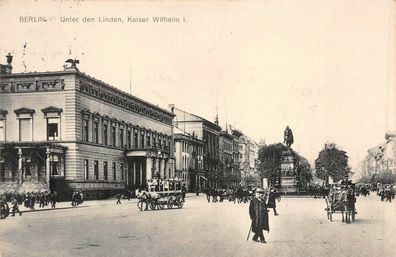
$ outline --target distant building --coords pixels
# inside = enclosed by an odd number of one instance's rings
[[[233,129],[232,134],[238,139],[239,147],[239,168],[241,179],[241,186],[258,186],[262,183],[257,169],[258,152],[259,148],[257,143],[253,140],[241,132],[241,131]]]
[[[360,170],[360,175],[370,177],[376,174],[386,172],[390,172],[396,175],[396,133],[386,133],[385,138],[385,142],[369,149],[368,149],[366,157],[361,162],[359,166]]]
[[[220,186],[223,188],[237,187],[239,183],[238,179],[234,170],[234,153],[233,149],[234,143],[234,136],[228,133],[228,129],[227,131],[221,131],[219,137],[220,165],[220,169],[222,172],[221,177],[221,181]]]
[[[175,162],[176,176],[183,179],[186,183],[187,190],[190,192],[201,192],[206,179],[205,174],[203,167],[203,144],[202,140],[198,139],[194,133],[191,135],[187,133],[176,127],[174,129],[175,151]]]
[[[86,198],[100,197],[125,188],[145,187],[148,179],[154,176],[169,177],[174,176],[173,144],[173,129],[172,122],[174,114],[89,76],[79,71],[76,66],[77,60],[67,60],[68,64],[63,71],[52,72],[12,73],[11,63],[1,67],[0,84],[0,191],[35,191],[47,189],[55,190],[62,196],[69,197],[73,190],[83,191]]]
[[[202,189],[210,187],[220,187],[221,173],[219,169],[219,163],[220,159],[219,150],[219,136],[221,128],[218,124],[218,120],[213,123],[204,118],[177,108],[173,105],[169,105],[169,107],[176,116],[175,119],[175,123],[179,129],[183,130],[191,135],[194,134],[198,140],[202,140],[203,144],[203,168],[205,176],[199,176]]]

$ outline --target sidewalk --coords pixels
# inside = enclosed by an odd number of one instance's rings
[[[81,205],[75,206],[71,206],[71,201],[61,202],[57,202],[56,204],[56,208],[51,208],[51,204],[49,202],[48,206],[44,206],[43,208],[39,208],[39,204],[35,204],[35,209],[33,210],[29,209],[31,208],[26,208],[23,204],[19,205],[19,210],[23,213],[35,212],[46,211],[50,211],[79,208],[84,208],[98,206],[110,206],[115,204],[117,200],[114,196],[114,198],[110,198],[101,200],[88,200],[84,201]],[[128,201],[129,200],[121,198],[121,202],[124,203],[130,203],[137,204],[138,200],[137,198],[132,198]],[[185,198],[195,197],[199,197],[194,193],[187,193]],[[11,209],[10,207],[10,215],[11,213],[12,207]],[[200,196],[204,195],[201,192]],[[10,203],[9,206],[11,206]]]

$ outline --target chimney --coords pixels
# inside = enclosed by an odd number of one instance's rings
[[[13,59],[13,57],[9,52],[7,56],[6,55],[7,61],[7,65],[0,64],[0,74],[11,74],[12,72],[12,68],[13,68],[11,64]]]
[[[216,114],[215,120],[215,124],[218,125],[219,125],[218,114]]]

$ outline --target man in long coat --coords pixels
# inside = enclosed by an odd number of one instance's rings
[[[264,243],[266,243],[263,233],[263,229],[269,232],[269,221],[266,200],[264,196],[264,191],[261,189],[257,189],[256,192],[255,198],[250,202],[249,211],[250,217],[252,221],[252,230],[254,234],[253,239],[253,241]]]
[[[276,216],[280,215],[277,213],[276,206],[276,199],[278,198],[278,194],[273,187],[272,189],[271,187],[268,197],[268,204],[267,208],[272,208],[274,212],[274,215]]]

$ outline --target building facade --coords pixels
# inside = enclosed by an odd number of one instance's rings
[[[183,179],[186,184],[187,191],[192,192],[201,192],[203,185],[201,185],[201,179],[205,180],[205,174],[203,168],[203,144],[202,140],[198,139],[194,134],[191,135],[175,127],[174,139],[175,141],[175,158],[176,176]]]
[[[173,129],[172,122],[174,114],[124,92],[92,77],[80,72],[73,61],[64,71],[54,72],[21,73],[3,72],[0,78],[0,143],[1,156],[0,163],[0,185],[2,189],[11,190],[33,191],[40,189],[55,190],[61,195],[67,195],[76,190],[83,191],[85,197],[94,198],[127,188],[145,187],[148,178],[155,176],[170,177],[174,176],[173,142]]]
[[[261,184],[261,180],[258,171],[257,167],[258,153],[259,148],[257,143],[253,140],[241,132],[241,131],[233,129],[232,134],[238,139],[239,147],[239,168],[241,179],[241,185],[245,187],[259,186]]]
[[[366,157],[361,162],[359,166],[361,176],[371,177],[376,174],[379,174],[385,172],[389,172],[396,175],[396,132],[389,132],[385,134],[385,142],[369,149],[368,149]]]
[[[219,136],[221,129],[217,121],[213,123],[197,115],[189,113],[183,110],[177,108],[173,105],[169,105],[169,107],[176,116],[175,121],[176,126],[191,135],[194,134],[196,138],[203,142],[203,165],[204,175],[200,176],[200,180],[199,182],[203,189],[211,187],[219,187],[222,176],[219,167],[220,158],[219,147]]]
[[[240,178],[238,178],[239,168],[237,173],[235,169],[234,162],[234,136],[228,133],[228,130],[224,131],[221,131],[219,135],[219,140],[220,162],[220,170],[222,171],[221,176],[222,174],[221,180],[220,187],[225,188],[231,188],[239,186]]]

